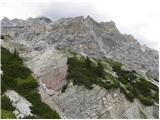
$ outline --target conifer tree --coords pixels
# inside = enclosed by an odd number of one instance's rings
[[[91,68],[92,61],[90,60],[88,56],[87,57],[85,60],[87,68]]]
[[[103,66],[99,61],[98,64],[96,71],[98,75],[98,76],[103,77],[104,73],[104,67]]]
[[[18,49],[14,49],[14,51],[13,56],[17,58],[19,58],[19,54],[17,50]]]

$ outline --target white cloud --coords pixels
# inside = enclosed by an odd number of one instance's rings
[[[68,17],[81,16],[81,15],[85,16],[89,15],[98,21],[108,21],[113,20],[116,24],[120,32],[124,33],[131,34],[143,44],[145,44],[150,47],[159,50],[160,46],[160,41],[159,43],[160,38],[159,34],[160,22],[160,13],[159,0],[103,0],[73,0],[60,0],[52,2],[51,1],[51,0],[47,2],[43,0],[37,0],[33,2],[33,0],[22,1],[16,1],[9,2],[5,0],[6,1],[0,2],[0,19],[1,19],[5,16],[6,16],[11,19],[14,18],[21,18],[26,19],[29,17],[34,17],[42,15],[46,16],[51,17],[54,19],[57,19],[63,17]]]
[[[159,42],[160,38],[158,29],[160,28],[160,13],[159,0],[106,0],[105,3],[95,1],[94,5],[96,10],[98,11],[97,15],[99,15],[98,19],[101,20],[111,20],[115,21],[117,26],[120,30],[122,33],[126,33],[131,34],[143,44],[147,44],[150,47],[158,50],[160,48],[160,44]]]

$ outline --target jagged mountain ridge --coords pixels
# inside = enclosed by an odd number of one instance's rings
[[[99,56],[107,56],[115,59],[125,64],[127,68],[133,69],[149,77],[158,81],[158,52],[149,48],[145,46],[141,46],[138,41],[134,39],[131,35],[121,34],[116,27],[114,22],[104,22],[98,23],[88,16],[87,18],[82,17],[70,18],[63,18],[57,21],[52,22],[47,18],[41,17],[43,18],[30,18],[26,20],[16,19],[10,20],[5,17],[2,21],[2,26],[4,25],[24,26],[24,29],[17,32],[16,29],[16,36],[13,31],[10,33],[13,38],[20,43],[25,44],[22,42],[31,42],[33,43],[26,47],[30,47],[32,49],[37,49],[37,51],[41,51],[45,49],[49,46],[54,45],[56,49],[61,49],[72,48],[85,53],[88,55]],[[2,35],[3,33],[3,27],[2,29]]]
[[[100,58],[104,56],[113,58],[115,60],[122,62],[125,66],[125,68],[129,68],[134,69],[139,73],[146,75],[150,78],[158,80],[158,52],[147,47],[141,46],[132,36],[128,35],[122,35],[115,26],[114,22],[98,23],[88,16],[87,18],[82,17],[70,18],[63,18],[57,21],[52,21],[44,18],[30,18],[26,20],[21,20],[17,19],[11,20],[4,18],[2,21],[2,34],[5,39],[2,40],[2,45],[12,51],[15,48],[19,50],[20,55],[23,59],[27,66],[30,67],[39,82],[42,100],[49,104],[51,108],[56,109],[62,118],[142,118],[138,112],[133,112],[131,111],[140,109],[144,111],[148,118],[156,118],[155,115],[157,107],[153,106],[149,107],[145,107],[138,102],[137,100],[133,103],[128,102],[125,98],[124,95],[119,93],[119,90],[115,91],[106,91],[101,88],[97,87],[91,92],[82,87],[73,86],[69,87],[65,93],[53,96],[52,95],[54,91],[49,90],[46,88],[54,89],[55,85],[62,86],[65,81],[58,83],[53,81],[57,78],[54,72],[59,69],[65,73],[67,67],[66,64],[66,57],[62,55],[59,51],[63,51],[65,49],[72,49],[85,55],[100,57]],[[25,28],[3,28],[3,26],[22,26]],[[150,70],[147,74],[143,74],[149,70]],[[41,85],[41,82],[46,83]],[[61,79],[63,79],[63,74]],[[106,105],[106,100],[108,101]],[[103,108],[103,103],[105,105]],[[99,114],[98,116],[96,110]]]

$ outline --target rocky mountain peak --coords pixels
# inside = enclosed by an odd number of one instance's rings
[[[92,18],[88,15],[85,19],[86,21],[90,22],[92,22],[90,21],[95,22],[93,18]]]
[[[128,67],[138,71],[142,73],[147,74],[153,78],[158,79],[158,60],[152,58],[158,58],[157,56],[158,52],[153,50],[144,50],[139,43],[133,36],[120,33],[113,21],[107,22],[103,22],[99,23],[89,16],[85,18],[82,16],[77,16],[79,17],[62,18],[56,21],[52,22],[49,18],[45,17],[30,18],[24,21],[19,19],[11,20],[4,18],[1,23],[9,24],[20,23],[26,26],[23,30],[19,29],[14,30],[14,35],[12,30],[10,29],[7,30],[8,34],[12,33],[11,37],[12,36],[19,41],[27,40],[25,42],[31,41],[32,44],[26,45],[41,48],[47,48],[48,44],[49,46],[53,45],[57,48],[60,49],[73,48],[79,51],[83,52],[88,55],[101,56],[106,55],[111,57],[123,63]],[[41,44],[45,42],[45,47]]]
[[[10,21],[7,17],[3,17],[2,21]]]
[[[50,18],[42,16],[43,17],[37,17],[36,19],[40,21],[45,21],[47,23],[51,23],[52,21]]]
[[[97,22],[88,15],[85,19],[82,15],[78,17],[62,18],[56,21],[53,21],[45,17],[29,18],[25,20],[16,19],[12,20],[5,18],[2,20],[3,24],[8,25],[17,23],[21,23],[24,27],[23,29],[19,28],[12,29],[8,28],[2,28],[2,46],[12,51],[16,48],[19,52],[20,56],[28,67],[32,70],[33,74],[36,76],[40,86],[40,91],[42,99],[53,108],[56,109],[62,118],[143,118],[146,116],[141,117],[142,109],[148,118],[155,118],[154,114],[158,113],[157,106],[146,107],[140,103],[137,99],[132,103],[128,101],[119,89],[115,90],[114,89],[106,90],[96,85],[92,91],[79,86],[69,84],[65,93],[61,93],[61,87],[65,84],[67,71],[68,68],[66,51],[73,51],[85,57],[96,59],[100,59],[105,61],[104,58],[110,58],[123,64],[123,69],[137,73],[158,86],[159,76],[159,60],[158,51],[142,46],[133,36],[120,33],[113,21],[107,22]],[[116,83],[114,79],[109,75],[111,74],[117,78],[116,73],[112,70],[111,65],[108,69],[107,64],[105,64],[107,74],[107,78],[104,82],[108,84]],[[124,85],[118,84],[124,89],[129,89],[132,84],[126,84]],[[91,77],[84,77],[84,80]],[[133,96],[129,94],[129,98]],[[109,82],[111,78],[111,82]]]
[[[11,21],[6,17],[5,17],[1,20],[1,24],[4,25],[9,25],[7,26],[12,25]]]
[[[43,17],[39,17],[33,18],[31,17],[26,20],[26,22],[33,23],[41,23],[44,24],[42,23],[47,24],[52,23],[52,20],[49,18],[45,17],[41,16]]]
[[[94,19],[89,16],[88,16],[84,19],[84,23],[91,28],[92,27],[99,27],[99,23],[94,20]]]

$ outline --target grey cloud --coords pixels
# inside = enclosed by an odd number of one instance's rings
[[[83,3],[76,3],[68,2],[66,3],[45,3],[47,4],[43,3],[45,4],[41,7],[41,16],[47,16],[52,18],[53,20],[56,19],[56,20],[63,17],[71,17],[82,16],[93,15],[94,8],[93,7],[91,4],[92,3],[83,2],[85,3],[81,2]]]
[[[103,3],[99,5],[96,4],[101,2],[96,2],[98,3],[94,4],[91,2],[46,2],[40,3],[42,2],[34,3],[34,2],[23,4],[17,5],[19,4],[6,4],[6,5],[5,9],[4,7],[5,6],[0,4],[0,9],[1,15],[0,13],[1,18],[5,16],[11,18],[16,17],[14,18],[19,18],[26,19],[27,17],[46,16],[52,19],[52,20],[56,20],[61,18],[64,17],[70,17],[83,16],[85,17],[89,15],[94,19],[99,22],[104,21],[104,22],[109,21],[111,20],[115,22],[120,32],[124,33],[131,34],[143,44],[148,44],[146,45],[152,47],[150,48],[158,49],[159,45],[158,43],[159,38],[159,34],[157,32],[158,29],[157,24],[160,22],[156,19],[159,19],[159,15],[156,11],[151,9],[148,14],[147,10],[149,9],[144,7],[144,10],[139,13],[131,14],[132,13],[137,12],[132,10],[134,9],[132,8],[127,7],[127,11],[125,11],[124,6],[128,6],[123,4],[116,5],[118,4],[114,4],[110,1],[111,2],[105,2],[108,4],[103,4]],[[139,12],[142,8],[137,9]],[[152,25],[153,21],[156,24]],[[6,11],[5,15],[4,13],[2,11]],[[151,28],[146,26],[148,26],[151,25]],[[153,38],[153,42],[151,39],[149,38]],[[141,32],[142,28],[144,30]],[[152,30],[152,33],[149,31]],[[150,34],[148,37],[148,33]],[[139,19],[136,18],[141,18]]]

